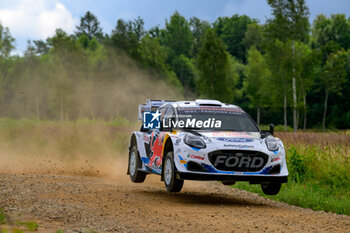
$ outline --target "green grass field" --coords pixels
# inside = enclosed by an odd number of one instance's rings
[[[267,196],[263,194],[259,186],[241,182],[237,183],[233,187],[257,193],[263,196],[290,204],[308,208],[341,214],[350,215],[350,135],[345,132],[339,133],[277,133],[277,136],[281,138],[285,145],[287,156],[287,164],[289,171],[289,182],[283,185],[280,193],[276,196]]]

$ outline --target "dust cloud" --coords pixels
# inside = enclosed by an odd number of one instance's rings
[[[105,60],[105,64],[101,64],[92,69],[75,61],[59,60],[51,70],[43,69],[41,64],[31,71],[25,70],[19,75],[15,95],[6,109],[2,106],[3,117],[10,117],[10,119],[0,119],[0,174],[53,174],[118,177],[126,175],[129,137],[132,130],[138,130],[137,116],[138,104],[144,103],[146,99],[181,99],[181,91],[169,85],[165,78],[154,71],[142,69],[140,65],[123,54],[116,54]],[[109,123],[119,117],[123,118],[127,123]]]

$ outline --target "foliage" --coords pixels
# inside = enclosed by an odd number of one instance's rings
[[[271,74],[264,60],[263,56],[259,53],[255,47],[251,47],[248,52],[248,62],[246,66],[245,73],[246,79],[244,80],[244,84],[243,89],[247,94],[250,101],[254,106],[261,107],[268,106],[270,93],[269,94],[269,89],[268,85]]]
[[[287,155],[287,164],[289,172],[289,179],[288,183],[283,185],[280,193],[276,196],[267,196],[262,193],[260,187],[243,183],[239,183],[234,186],[240,188],[253,192],[255,192],[272,199],[282,201],[287,203],[317,210],[322,210],[342,214],[350,215],[350,197],[348,188],[350,184],[350,172],[348,168],[350,164],[350,152],[349,135],[342,133],[337,134],[335,133],[330,134],[320,133],[278,133],[285,145]]]
[[[0,58],[5,58],[9,56],[11,51],[14,49],[14,45],[13,44],[15,40],[11,35],[9,30],[6,26],[5,28],[0,22]]]
[[[323,88],[329,92],[332,92],[336,94],[340,95],[344,84],[346,83],[346,72],[345,68],[346,64],[346,51],[342,50],[336,53],[330,54],[323,68],[324,68],[323,74],[320,77],[320,81]]]
[[[305,0],[268,0],[269,5],[273,8],[272,13],[275,18],[268,20],[267,27],[267,31],[270,37],[283,41],[292,40],[298,40],[304,42],[308,41],[309,22],[308,20],[309,12],[308,8],[305,3]]]
[[[80,19],[80,25],[76,27],[77,29],[77,31],[75,33],[76,36],[79,37],[82,35],[85,35],[90,40],[94,37],[100,40],[101,40],[103,36],[102,29],[100,26],[100,23],[95,15],[94,15],[89,11],[87,11],[85,15]]]
[[[149,92],[145,87],[148,81],[155,85],[166,83],[167,87],[156,89],[176,92],[175,98],[194,99],[200,97],[215,98],[238,105],[255,117],[255,111],[259,109],[262,124],[285,124],[285,130],[291,123],[291,108],[296,115],[296,126],[320,128],[321,124],[330,128],[350,128],[350,108],[350,20],[343,14],[335,14],[328,17],[321,15],[317,16],[310,31],[308,8],[304,0],[269,0],[273,17],[262,24],[255,19],[242,15],[234,15],[230,17],[220,17],[212,24],[195,17],[187,19],[178,12],[174,12],[166,22],[164,27],[156,26],[146,31],[144,26],[145,22],[141,17],[131,20],[118,19],[112,33],[103,35],[98,18],[89,11],[81,18],[74,35],[60,29],[51,37],[44,40],[29,41],[27,49],[21,56],[11,56],[15,44],[9,30],[0,24],[0,116],[21,118],[56,119],[75,119],[81,117],[103,117],[130,116],[129,111],[120,110],[110,103],[107,110],[99,103],[103,100],[135,100],[125,97],[122,93],[126,89],[136,95],[135,101],[140,102],[141,92],[151,96],[161,96],[158,91]],[[264,62],[259,62],[251,66],[248,60],[250,48],[256,48]],[[260,98],[267,102],[261,103],[257,102],[262,93],[268,93],[268,98]],[[207,38],[208,31],[214,31],[217,37]],[[292,89],[293,77],[297,86]],[[137,86],[141,79],[143,88]],[[265,70],[269,70],[270,75],[265,75]],[[298,96],[294,101],[292,93]]]
[[[134,33],[135,27],[134,29],[134,25],[131,21],[127,22],[121,19],[119,19],[115,28],[112,32],[110,41],[111,40],[110,44],[115,47],[125,51],[133,57],[136,58],[138,57],[138,39],[137,34]],[[139,30],[139,28],[136,29]]]
[[[189,22],[182,16],[176,11],[170,18],[169,22],[166,21],[165,29],[162,32],[161,40],[161,44],[165,46],[171,49],[170,55],[172,59],[173,56],[178,56],[182,54],[186,56],[190,56],[191,47],[193,40],[193,36],[190,27]]]
[[[246,52],[245,47],[243,43],[243,39],[245,38],[245,34],[247,30],[248,25],[254,22],[252,19],[245,15],[240,16],[236,14],[231,17],[219,17],[213,24],[216,34],[224,41],[227,46],[227,50],[231,55],[235,57],[240,61],[245,63],[246,59]]]
[[[234,83],[230,82],[232,74],[232,69],[230,69],[230,64],[229,55],[226,51],[225,46],[222,40],[216,36],[212,29],[208,29],[205,36],[202,47],[198,55],[198,60],[199,78],[197,83],[200,96],[207,98],[217,99],[222,101],[231,102],[233,101],[233,89],[232,84]]]
[[[251,46],[253,46],[259,50],[261,49],[261,46],[263,42],[263,27],[257,23],[255,21],[254,23],[248,24],[247,27],[247,31],[245,32],[245,36],[243,40],[243,43],[247,51],[248,51]]]
[[[196,17],[191,17],[190,20],[189,24],[193,35],[193,41],[191,51],[191,55],[192,57],[196,57],[199,51],[202,46],[203,38],[205,34],[207,29],[210,28],[210,24],[206,21],[203,21]]]

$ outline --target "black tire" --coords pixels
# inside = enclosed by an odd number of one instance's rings
[[[139,157],[136,145],[133,145],[129,155],[129,173],[131,181],[135,183],[141,183],[145,180],[147,173],[140,171],[137,169],[142,167],[142,162]]]
[[[263,183],[262,185],[261,183],[262,192],[263,190],[264,194],[269,195],[277,195],[279,192],[281,188],[282,183]]]
[[[167,191],[170,192],[180,192],[183,186],[184,182],[183,180],[180,180],[176,178],[175,173],[175,168],[173,156],[173,152],[172,151],[167,153],[163,162],[164,170],[164,183]]]
[[[233,185],[237,182],[235,181],[222,181],[222,184],[230,186],[231,185]]]

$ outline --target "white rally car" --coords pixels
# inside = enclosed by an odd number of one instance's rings
[[[182,188],[184,180],[214,180],[221,181],[228,186],[238,181],[247,181],[251,184],[260,184],[264,193],[268,195],[277,195],[282,184],[287,182],[288,173],[283,143],[280,139],[273,137],[273,126],[271,125],[269,131],[261,131],[251,117],[240,108],[234,105],[225,104],[215,100],[200,100],[193,101],[180,101],[146,100],[146,104],[139,105],[139,120],[143,121],[140,131],[132,132],[130,140],[128,173],[132,181],[139,183],[144,181],[147,174],[158,174],[164,182],[167,192],[179,192]]]

